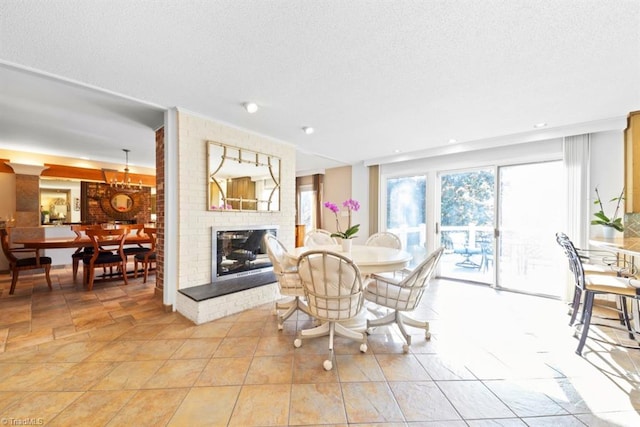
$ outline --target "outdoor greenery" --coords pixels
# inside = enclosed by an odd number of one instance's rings
[[[495,177],[491,170],[479,170],[470,172],[454,173],[443,175],[441,182],[441,226],[465,226],[472,223],[478,226],[492,226],[494,218],[494,191]]]
[[[465,226],[472,223],[478,226],[492,225],[494,217],[494,190],[495,178],[492,170],[480,170],[468,172],[456,173],[443,175],[441,185],[441,207],[442,211],[441,226]],[[421,175],[407,177],[391,178],[387,180],[387,228],[415,227],[425,223],[426,176]]]

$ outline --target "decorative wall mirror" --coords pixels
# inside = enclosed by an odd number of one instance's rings
[[[142,204],[141,193],[137,192],[128,192],[112,188],[108,188],[100,198],[100,205],[103,211],[111,218],[117,220],[128,220],[134,218],[137,213],[141,210]]]
[[[121,193],[117,193],[111,197],[110,201],[111,207],[115,210],[119,212],[128,212],[132,209],[133,205],[133,198],[129,194]]]
[[[245,211],[280,211],[280,158],[269,155],[209,141],[208,146],[208,210]]]

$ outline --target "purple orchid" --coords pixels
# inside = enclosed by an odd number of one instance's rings
[[[332,237],[338,237],[344,239],[352,239],[359,230],[359,224],[351,225],[352,216],[352,212],[358,211],[360,209],[360,205],[358,201],[352,199],[348,199],[342,203],[342,206],[346,208],[348,212],[348,228],[343,232],[341,231],[339,219],[338,214],[340,210],[336,204],[329,202],[325,202],[324,206],[333,212],[335,216],[336,220],[336,226],[337,232],[332,234]]]

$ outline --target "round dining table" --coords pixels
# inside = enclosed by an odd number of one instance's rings
[[[311,250],[326,250],[336,252],[349,258],[357,265],[363,275],[396,271],[400,270],[407,266],[413,257],[407,252],[402,250],[386,247],[359,245],[353,245],[350,252],[344,252],[341,245],[319,245],[314,247],[306,246],[298,247],[288,252],[289,257],[296,260],[304,253]]]

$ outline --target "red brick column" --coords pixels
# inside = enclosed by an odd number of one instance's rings
[[[164,174],[165,160],[164,155],[165,149],[164,128],[160,128],[156,133],[156,213],[157,241],[156,250],[157,254],[156,281],[156,295],[162,295],[164,288],[164,232],[165,228],[164,221],[165,217],[164,213],[165,209],[165,178]]]

